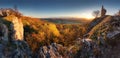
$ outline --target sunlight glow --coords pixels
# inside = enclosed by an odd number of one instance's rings
[[[88,19],[93,19],[95,17],[91,15],[93,14],[86,13],[84,13],[80,15],[80,17]]]

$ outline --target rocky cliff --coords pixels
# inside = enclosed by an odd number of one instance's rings
[[[1,17],[0,20],[0,58],[31,58],[32,56],[31,50],[30,49],[28,45],[23,39],[24,39],[23,36],[24,31],[23,30],[23,25],[21,21],[16,16],[12,16],[10,19],[10,20],[5,19],[7,18]]]

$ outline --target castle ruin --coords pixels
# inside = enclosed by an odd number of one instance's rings
[[[106,11],[107,12],[103,5],[102,4],[101,13],[101,17],[106,15]]]

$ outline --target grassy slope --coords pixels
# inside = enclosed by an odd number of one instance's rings
[[[102,31],[108,30],[106,29],[108,27],[104,26],[106,22],[110,21],[111,20],[111,16],[109,16],[103,19],[103,21],[102,21],[92,28],[91,31],[89,32],[89,35],[90,35],[89,37],[91,37],[93,35],[93,36],[98,36],[98,34],[97,33],[100,33],[102,28]],[[99,31],[98,31],[99,30]],[[94,35],[93,34],[94,34]]]

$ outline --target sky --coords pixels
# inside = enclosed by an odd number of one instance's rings
[[[21,13],[23,13],[23,15],[34,17],[41,18],[56,17],[84,17],[82,18],[86,17],[90,18],[93,17],[92,14],[92,12],[96,10],[100,10],[102,5],[104,5],[104,6],[107,10],[107,14],[112,15],[114,15],[120,8],[120,0],[0,0],[0,8],[13,8],[15,4],[16,5],[17,5],[18,8]]]

